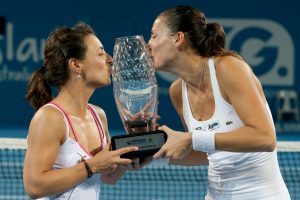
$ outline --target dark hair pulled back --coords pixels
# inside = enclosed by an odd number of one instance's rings
[[[85,24],[79,24],[73,27],[63,27],[57,28],[51,33],[47,39],[44,50],[44,61],[42,66],[38,70],[33,73],[29,82],[26,98],[29,102],[36,110],[52,100],[53,99],[52,94],[51,86],[59,88],[65,84],[69,78],[69,74],[68,61],[70,58],[74,58],[82,60],[86,54],[87,48],[84,41],[85,37],[92,34],[95,34],[93,30],[89,25]]]
[[[206,15],[199,10],[190,6],[177,6],[177,7],[167,10],[161,13],[158,17],[162,17],[170,31],[172,35],[174,35],[179,32],[183,32],[187,37],[191,47],[193,49],[200,55],[206,57],[216,56],[224,54],[225,44],[225,33],[222,27],[219,23],[207,23]]]

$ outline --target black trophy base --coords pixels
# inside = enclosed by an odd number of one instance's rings
[[[114,136],[111,138],[112,150],[115,150],[126,147],[135,146],[139,147],[139,151],[131,152],[121,155],[122,158],[138,158],[143,159],[145,158],[153,155],[160,150],[160,148],[164,145],[167,140],[167,135],[164,131],[158,130],[155,131],[145,132],[122,135]]]

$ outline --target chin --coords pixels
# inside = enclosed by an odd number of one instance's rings
[[[157,63],[153,61],[153,68],[156,70],[160,68],[160,67]]]
[[[154,64],[153,66],[155,70],[159,70],[157,71],[163,70],[162,67],[162,65]]]
[[[106,80],[104,83],[104,81],[98,82],[97,87],[101,87],[99,88],[103,87],[106,87],[110,85],[111,85],[111,79]]]
[[[111,79],[109,78],[106,82],[105,84],[104,82],[104,86],[108,86],[111,85]]]
[[[109,86],[107,85],[111,85],[111,80],[109,80],[106,85]]]

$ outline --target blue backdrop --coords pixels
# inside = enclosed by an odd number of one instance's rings
[[[170,1],[162,0],[158,2],[133,0],[129,1],[81,1],[77,0],[69,1],[40,1],[36,0],[26,1],[11,0],[2,2],[0,8],[0,17],[6,18],[6,25],[0,29],[0,103],[1,107],[0,118],[0,129],[26,129],[34,112],[25,100],[27,83],[32,71],[42,64],[42,52],[46,37],[56,26],[68,25],[72,26],[80,21],[88,22],[95,30],[98,36],[104,45],[107,52],[112,55],[115,38],[128,35],[143,35],[148,42],[152,24],[156,16],[164,10],[179,5],[191,5],[203,11],[211,22],[218,21],[223,25],[227,34],[227,47],[237,51],[247,60],[262,83],[271,108],[274,114],[274,94],[280,89],[294,89],[300,93],[300,80],[295,77],[299,74],[299,54],[300,42],[299,13],[300,7],[298,2],[294,0],[281,1],[277,0],[269,1],[261,1],[257,0],[247,1],[234,0],[230,1],[195,1],[188,0],[182,1],[174,0]],[[175,77],[169,74],[157,73],[159,88],[159,113],[161,117],[160,124],[166,124],[175,129],[182,129],[181,122],[171,104],[168,93],[168,88],[171,82]],[[90,102],[100,106],[105,110],[108,118],[110,130],[123,130],[120,118],[113,99],[112,86],[96,90]],[[299,131],[300,127],[297,123],[290,126],[279,126],[280,131]],[[20,132],[20,137],[24,137],[26,132]]]

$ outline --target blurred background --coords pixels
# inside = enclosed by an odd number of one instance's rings
[[[27,84],[32,72],[42,64],[43,58],[43,48],[47,37],[54,28],[65,25],[72,26],[80,22],[85,22],[91,25],[100,39],[108,53],[112,55],[116,37],[135,35],[143,35],[146,41],[149,41],[152,24],[158,14],[165,10],[178,5],[191,5],[203,11],[211,22],[218,21],[224,28],[227,38],[227,48],[236,51],[244,57],[262,83],[269,104],[271,109],[276,127],[278,140],[286,144],[278,143],[278,157],[281,171],[291,194],[292,199],[300,199],[300,144],[299,98],[300,88],[300,67],[300,29],[299,22],[300,2],[295,0],[277,0],[269,1],[253,0],[249,1],[231,0],[226,1],[196,0],[175,0],[145,1],[131,0],[127,1],[65,0],[40,1],[36,0],[23,1],[11,0],[3,0],[0,5],[0,106],[0,147],[0,200],[28,199],[24,191],[22,177],[24,155],[26,151],[26,139],[28,126],[34,112],[25,99]],[[198,199],[206,193],[207,168],[203,166],[185,168],[160,166],[145,169],[134,173],[129,173],[114,187],[104,185],[101,199],[153,199]],[[171,103],[168,92],[170,84],[177,77],[173,75],[160,72],[156,74],[159,88],[159,100],[158,113],[161,117],[159,124],[165,124],[174,129],[183,130],[180,120]],[[98,105],[106,111],[110,131],[112,135],[125,133],[113,97],[113,88],[112,85],[95,91],[90,103]]]
[[[132,35],[143,35],[146,41],[149,40],[152,24],[157,15],[166,9],[179,5],[191,5],[203,11],[210,22],[217,21],[223,25],[227,35],[227,47],[240,53],[248,62],[262,83],[276,123],[278,134],[284,133],[291,134],[300,131],[298,97],[300,86],[297,76],[300,72],[298,67],[300,60],[299,56],[300,41],[298,36],[300,32],[298,19],[299,13],[299,2],[290,0],[284,1],[277,0],[273,1],[255,1],[242,2],[237,0],[227,1],[193,1],[189,0],[181,1],[176,0],[170,1],[163,0],[159,2],[134,0],[128,1],[81,1],[77,0],[69,1],[49,1],[43,2],[35,0],[29,1],[2,1],[0,9],[0,87],[1,93],[0,104],[2,108],[0,114],[0,121],[1,137],[26,137],[28,125],[34,112],[25,99],[27,84],[32,72],[42,64],[43,58],[42,54],[45,40],[50,32],[56,27],[65,25],[72,26],[81,21],[88,23],[93,27],[108,53],[112,56],[114,43],[117,37]],[[170,102],[168,91],[170,84],[176,77],[170,74],[156,73],[159,87],[159,105],[158,112],[161,117],[160,124],[166,124],[175,129],[183,129],[180,121]],[[96,91],[92,98],[91,102],[100,106],[106,111],[110,130],[113,134],[125,132],[115,105],[111,85]]]

